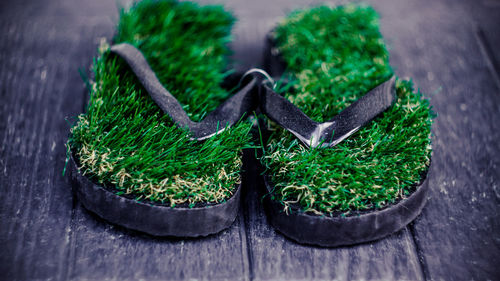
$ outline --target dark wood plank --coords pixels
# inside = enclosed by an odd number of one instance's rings
[[[462,1],[476,26],[477,37],[478,41],[491,73],[498,87],[500,88],[500,34],[499,30],[500,22],[500,1],[491,1],[487,0],[485,1]]]
[[[69,258],[72,262],[67,278],[76,280],[85,279],[96,280],[104,278],[118,280],[132,279],[137,280],[167,279],[172,280],[245,280],[249,270],[246,253],[246,243],[242,226],[239,219],[228,229],[216,235],[197,239],[189,239],[159,238],[127,230],[121,227],[111,225],[85,210],[79,204],[77,210],[74,223],[74,231],[71,238],[72,244]]]
[[[89,21],[79,8],[78,1],[71,3],[54,1],[47,3],[36,2],[28,3],[10,1],[3,2],[0,11],[0,32],[2,36],[0,43],[0,93],[1,97],[0,122],[0,180],[1,184],[0,209],[0,280],[58,278],[65,274],[72,205],[71,188],[66,178],[62,177],[65,158],[65,141],[69,126],[63,118],[76,115],[81,109],[83,85],[77,68],[89,64],[90,52],[96,48],[91,35],[98,21]],[[69,9],[63,4],[70,4]],[[95,11],[87,10],[93,15]]]
[[[425,270],[425,278],[433,280],[494,280],[500,277],[500,229],[499,154],[500,125],[496,120],[500,120],[500,89],[496,87],[484,57],[481,53],[467,5],[458,5],[453,1],[427,1],[415,3],[408,1],[384,1],[375,4],[383,13],[384,21],[392,20],[392,24],[386,25],[384,31],[391,39],[391,54],[399,75],[413,77],[419,87],[431,97],[431,102],[438,116],[433,128],[434,136],[433,146],[434,150],[432,167],[428,181],[431,199],[414,226],[415,237]]]

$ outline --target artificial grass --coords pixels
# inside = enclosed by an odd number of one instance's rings
[[[250,122],[242,122],[203,142],[191,141],[187,130],[179,128],[155,104],[123,61],[109,53],[109,46],[101,46],[101,55],[94,60],[93,68],[94,80],[89,82],[90,100],[85,114],[81,114],[71,131],[68,148],[74,153],[81,166],[81,172],[95,181],[118,190],[118,194],[129,194],[139,200],[148,200],[172,206],[187,204],[192,207],[199,203],[203,204],[221,202],[231,196],[240,180],[241,150],[250,145]],[[192,120],[200,120],[231,94],[220,86],[224,79],[228,75],[226,57],[229,53],[227,45],[230,39],[230,32],[234,18],[220,6],[199,6],[190,2],[164,1],[143,1],[133,5],[129,10],[122,10],[114,43],[128,42],[140,49],[161,82],[181,103]]]
[[[431,148],[431,126],[433,114],[427,100],[413,88],[412,82],[398,79],[396,83],[397,99],[395,105],[359,131],[342,142],[331,148],[306,148],[290,133],[276,126],[270,126],[272,133],[260,161],[265,165],[275,187],[272,198],[282,202],[286,211],[291,211],[291,206],[296,206],[303,211],[324,215],[346,215],[369,209],[382,208],[403,198],[413,191],[430,164]],[[314,120],[321,122],[327,121],[372,88],[391,77],[393,72],[389,64],[387,51],[379,31],[378,15],[371,7],[349,5],[332,8],[323,6],[293,12],[277,26],[273,34],[276,46],[287,66],[286,74],[294,91],[285,91],[284,95]]]

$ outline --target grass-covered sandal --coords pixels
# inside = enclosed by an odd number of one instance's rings
[[[299,242],[324,246],[348,245],[380,239],[404,227],[420,213],[426,202],[427,186],[422,185],[430,165],[432,113],[428,101],[414,90],[411,82],[393,78],[393,73],[388,61],[388,54],[379,31],[377,14],[371,7],[350,5],[333,8],[323,6],[293,12],[271,32],[267,57],[267,70],[274,76],[282,75],[288,86],[275,91],[283,93],[285,102],[263,103],[263,112],[269,115],[274,122],[268,123],[269,137],[265,141],[261,163],[266,167],[264,204],[271,224],[282,233]],[[291,103],[304,113],[273,118],[273,112],[291,112]],[[308,128],[305,115],[315,120],[313,129]],[[262,96],[272,97],[273,88],[266,87]]]
[[[246,111],[253,107],[250,97],[255,81],[249,79],[238,85],[239,79],[232,79],[226,65],[230,32],[234,18],[220,6],[199,6],[190,2],[162,1],[144,1],[134,4],[128,11],[122,11],[113,46],[101,46],[99,55],[93,63],[93,80],[89,82],[90,99],[86,113],[80,115],[70,134],[68,145],[77,195],[85,207],[110,222],[154,235],[192,237],[209,235],[226,228],[234,221],[239,207],[241,158],[242,149],[249,146],[251,123],[243,120]]]

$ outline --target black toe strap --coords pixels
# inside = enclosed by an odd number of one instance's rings
[[[289,101],[264,84],[255,76],[244,84],[237,93],[228,99],[208,115],[200,122],[195,122],[191,120],[178,101],[160,82],[140,51],[130,44],[123,43],[111,46],[111,52],[124,59],[154,101],[179,127],[187,128],[195,140],[202,140],[210,137],[241,120],[244,115],[254,110],[259,106],[262,112],[275,122],[289,131],[302,141],[304,145],[314,147],[329,147],[337,144],[366,124],[391,106],[395,99],[395,76],[376,87],[327,122],[321,123],[315,122]]]
[[[327,147],[334,146],[361,128],[378,115],[383,112],[391,106],[395,99],[395,77],[392,78],[377,86],[337,115],[327,122],[319,123],[312,120],[298,108],[285,98],[274,92],[270,87],[263,85],[260,95],[260,104],[262,112],[272,120],[295,135],[305,146],[318,147],[316,146]]]
[[[180,127],[187,128],[195,139],[200,140],[206,139],[220,132],[229,126],[233,125],[242,118],[244,114],[252,110],[257,106],[255,101],[257,80],[253,78],[249,81],[234,95],[228,99],[209,114],[200,122],[195,122],[190,119],[178,101],[168,90],[164,88],[140,51],[133,46],[127,43],[123,43],[112,46],[110,51],[125,60],[140,82],[153,100],[162,110],[166,114]]]

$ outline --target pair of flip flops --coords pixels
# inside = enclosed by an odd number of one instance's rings
[[[288,91],[277,85],[262,71],[250,71],[243,75],[226,75],[225,84],[235,92],[208,113],[207,107],[197,115],[189,112],[187,105],[194,105],[183,97],[181,103],[168,89],[172,85],[181,85],[176,93],[195,90],[177,81],[189,73],[175,73],[175,69],[162,63],[162,53],[180,52],[182,57],[182,48],[161,49],[161,38],[145,35],[139,26],[134,33],[134,21],[165,37],[177,34],[169,31],[178,19],[183,30],[198,27],[196,16],[214,17],[203,22],[215,37],[224,39],[228,35],[213,25],[225,14],[221,10],[171,1],[137,3],[130,11],[122,14],[117,43],[104,51],[97,64],[96,81],[92,86],[89,113],[81,116],[71,135],[69,145],[77,195],[86,208],[113,223],[154,235],[190,237],[203,236],[218,232],[230,226],[236,217],[240,202],[241,186],[234,175],[239,166],[234,156],[248,146],[242,145],[249,138],[250,124],[244,119],[256,112],[266,115],[270,123],[267,127],[260,118],[258,148],[262,164],[268,168],[264,177],[264,201],[269,220],[276,229],[298,242],[327,246],[347,245],[379,239],[404,227],[418,215],[425,204],[427,188],[422,184],[430,164],[430,117],[427,103],[412,92],[408,84],[403,85],[388,71],[377,74],[377,64],[384,64],[373,57],[372,67],[363,60],[373,46],[363,42],[378,41],[380,35],[371,33],[376,26],[359,26],[358,18],[373,21],[374,13],[370,8],[353,6],[333,8],[320,7],[294,13],[269,36],[265,69],[274,77],[289,74]],[[334,115],[316,116],[314,110],[301,110],[295,104],[308,101],[310,85],[301,78],[308,75],[329,81],[323,85],[349,82],[356,68],[368,81],[361,90],[337,103],[346,107],[332,110]],[[376,173],[371,178],[363,168],[356,170],[356,163],[378,169],[377,162],[386,163],[391,158],[400,166],[409,158],[396,156],[412,151],[399,142],[399,151],[387,144],[390,128],[405,136],[404,126],[419,125],[417,120],[390,120],[395,116],[404,119],[422,119],[424,142],[417,143],[419,168],[404,175],[389,174],[389,186],[383,187],[385,179]],[[314,57],[308,66],[308,57],[300,57],[300,48],[293,54],[296,44],[307,50],[307,43],[299,43],[302,35],[317,44],[327,30],[320,31],[318,37],[313,37],[314,27],[307,20],[317,24],[327,20],[341,24],[334,31],[343,30],[349,37],[358,36],[359,50],[350,51],[320,46],[328,54]],[[131,86],[122,81],[127,77],[135,87],[133,93],[142,92],[140,99],[149,102],[141,114],[140,104],[125,111],[127,116],[108,114],[101,121],[102,110],[112,110],[123,87]],[[349,152],[349,147],[357,145],[368,146],[373,144],[381,146],[383,152],[351,150],[356,156],[356,161],[346,162],[346,170],[316,165],[315,161],[332,161],[328,154]],[[140,153],[166,164],[164,177],[153,179],[158,175],[130,160],[141,161]],[[145,122],[146,132],[135,132],[120,127],[129,124],[116,118],[131,119],[134,126],[141,115],[154,115]],[[164,143],[164,138],[180,138],[167,143],[175,147],[180,143],[190,147],[185,151],[160,149],[159,156],[151,156],[151,148]],[[199,181],[192,177],[201,174],[192,163],[185,163],[192,171],[174,163],[187,160],[198,163],[200,169],[213,169],[206,172],[220,171]],[[336,67],[342,69],[345,58],[361,61],[359,68],[351,67],[351,73],[328,72]],[[140,141],[125,141],[131,148],[115,146],[125,135],[129,138],[137,137]],[[367,133],[371,126],[387,133],[377,139]],[[215,44],[195,54],[203,57],[221,45]],[[348,137],[360,130],[355,140],[338,149]],[[227,145],[233,135],[237,135],[238,145]],[[205,152],[218,147],[219,158]],[[201,102],[214,104],[208,93]],[[204,159],[203,155],[211,155],[220,162]],[[157,131],[162,122],[167,124],[167,130]],[[108,71],[118,78],[105,80]],[[226,147],[231,157],[222,157]],[[298,29],[285,29],[289,25],[298,25]],[[293,67],[303,67],[302,72],[293,71]],[[353,90],[354,84],[339,88]],[[306,172],[307,176],[297,179],[296,175]],[[370,182],[372,186],[362,187],[363,181]],[[319,184],[318,173],[326,180]],[[160,109],[163,115],[152,109],[155,105]],[[149,135],[160,135],[143,142]],[[370,192],[387,188],[388,192]],[[326,105],[318,111],[329,111]],[[413,107],[409,102],[422,102]],[[408,113],[421,110],[420,115]],[[315,73],[319,68],[325,75]],[[102,103],[111,104],[103,109]],[[346,176],[352,180],[341,181]],[[366,175],[360,179],[360,171]],[[300,167],[308,168],[299,172]]]

